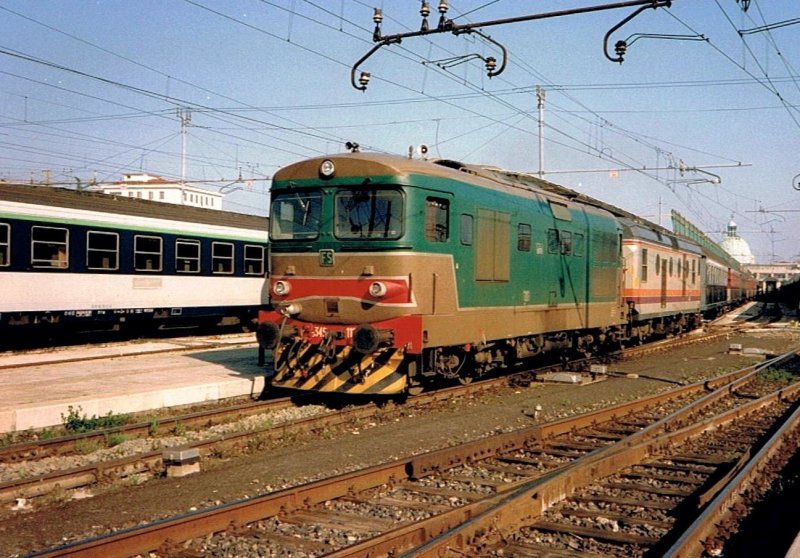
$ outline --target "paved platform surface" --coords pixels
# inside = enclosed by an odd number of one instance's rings
[[[137,412],[246,395],[258,396],[263,388],[263,370],[257,366],[256,346],[252,334],[212,339],[219,347],[209,348],[209,340],[169,340],[140,343],[123,343],[94,347],[76,347],[24,355],[0,354],[0,433],[61,425],[70,407],[89,417]],[[178,354],[174,349],[186,349]]]

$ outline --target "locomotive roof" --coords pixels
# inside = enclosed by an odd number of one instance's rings
[[[432,160],[423,160],[395,155],[356,152],[317,157],[292,164],[279,170],[273,177],[273,183],[285,181],[315,179],[319,177],[320,164],[327,159],[335,160],[338,176],[375,176],[421,174],[436,176],[462,181],[466,180],[480,186],[516,193],[536,193],[545,197],[574,201],[610,212],[630,227],[645,228],[667,237],[681,237],[670,230],[651,222],[621,208],[560,185],[541,179],[530,174],[510,171],[494,167],[462,163],[458,161],[444,159]],[[695,245],[691,240],[688,245]]]
[[[431,176],[463,182],[468,182],[477,186],[523,196],[533,197],[537,195],[547,198],[569,201],[575,199],[570,190],[542,180],[537,179],[498,169],[476,165],[469,165],[446,159],[424,160],[394,155],[356,152],[318,157],[297,162],[281,169],[273,177],[273,185],[295,181],[320,179],[320,164],[327,159],[332,160],[336,168],[336,176],[341,177],[354,176],[360,177],[397,175],[406,176],[415,174]],[[585,197],[578,202],[608,211],[611,206],[603,207],[599,202],[594,204],[586,202],[591,198]]]
[[[106,213],[155,218],[168,220],[230,227],[258,231],[267,231],[269,218],[252,215],[140,199],[54,187],[22,184],[0,183],[0,200],[29,204],[94,211]]]

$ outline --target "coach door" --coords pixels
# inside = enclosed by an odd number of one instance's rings
[[[667,304],[667,292],[668,274],[667,276],[668,269],[667,262],[667,258],[661,258],[661,270],[660,274],[661,278],[661,285],[660,302],[661,308],[666,308]]]
[[[682,289],[682,296],[685,298],[687,294],[687,288],[688,270],[689,272],[687,256],[683,254],[683,264],[682,269],[680,275],[681,275]]]

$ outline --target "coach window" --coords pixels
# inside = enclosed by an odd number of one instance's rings
[[[678,259],[677,262],[677,274],[679,278],[682,278],[682,263],[680,259]]]
[[[436,198],[427,198],[426,203],[425,232],[425,240],[432,242],[447,242],[449,238],[449,201],[444,199]]]
[[[0,267],[5,267],[10,265],[10,224],[0,224]]]
[[[655,260],[655,274],[658,275],[660,274],[661,261],[660,254],[657,254]]]
[[[671,257],[669,260],[669,271],[668,271],[670,278],[673,274],[673,260]]]
[[[523,223],[519,223],[518,226],[518,236],[517,247],[518,251],[529,252],[531,251],[531,237],[532,239],[531,225]]]
[[[95,231],[87,231],[87,269],[98,270],[117,270],[119,261],[119,235],[114,233]]]
[[[582,257],[584,254],[585,245],[584,242],[584,235],[580,233],[575,233],[573,239],[574,237],[573,244],[573,255],[577,257]]]
[[[560,253],[563,255],[572,255],[572,233],[569,231],[560,231]]]
[[[196,240],[178,239],[176,242],[176,271],[179,273],[200,273],[200,242]]]
[[[218,273],[229,274],[233,273],[234,267],[234,247],[232,243],[212,242],[212,269],[213,273]]]
[[[260,276],[264,274],[264,250],[263,246],[253,245],[245,245],[244,250],[244,254],[245,274]]]
[[[648,277],[648,249],[642,247],[641,254],[642,259],[641,262],[641,282],[646,282]]]
[[[162,270],[162,248],[163,242],[161,237],[152,236],[136,235],[134,238],[134,267],[136,271],[158,272]]]
[[[68,237],[68,229],[35,226],[31,228],[32,250],[32,256],[31,263],[33,267],[40,268],[55,268],[66,269],[69,264]]]
[[[461,214],[460,219],[460,241],[462,245],[469,246],[473,245],[474,239],[474,219],[473,215],[467,214]]]
[[[549,229],[547,232],[547,239],[548,253],[553,254],[558,254],[560,245],[559,240],[559,234],[558,230],[554,229]]]
[[[695,284],[696,280],[696,260],[692,258],[691,263],[691,274],[692,284]]]

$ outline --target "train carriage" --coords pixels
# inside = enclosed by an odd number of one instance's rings
[[[630,313],[631,336],[641,340],[656,334],[676,333],[682,330],[697,327],[701,319],[700,311],[702,284],[703,253],[699,246],[656,226],[621,217],[624,228],[623,253],[625,261],[625,279],[624,298]]]
[[[0,184],[0,278],[3,283],[3,297],[0,303],[0,330],[8,336],[29,335],[41,326],[82,329],[106,329],[139,323],[149,327],[225,322],[249,324],[268,301],[264,285],[267,262],[267,218],[51,187]]]
[[[464,382],[545,352],[588,353],[657,335],[675,334],[700,325],[702,311],[709,306],[740,300],[748,289],[745,278],[735,274],[724,253],[706,252],[703,244],[588,196],[528,175],[445,160],[428,161],[378,154],[351,153],[302,161],[282,169],[272,178],[270,311],[260,312],[258,331],[261,355],[272,352],[272,386],[300,390],[362,394],[406,393],[438,377]]]

